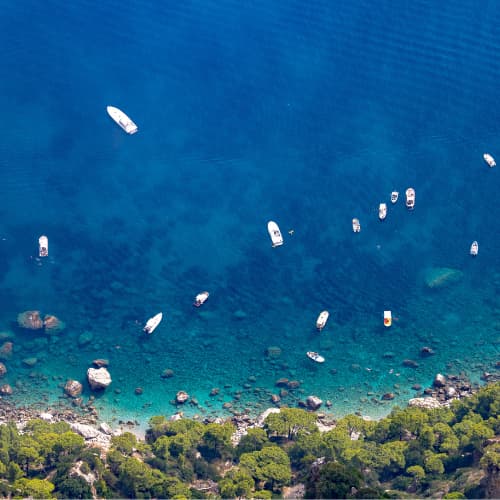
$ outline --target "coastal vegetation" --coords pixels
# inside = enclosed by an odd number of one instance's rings
[[[189,419],[168,420],[164,415],[151,418],[144,441],[129,432],[113,437],[109,449],[91,446],[64,422],[51,423],[41,420],[30,420],[20,431],[14,422],[0,425],[0,496],[6,497],[63,498],[280,498],[291,488],[292,496],[310,498],[416,498],[424,496],[446,498],[492,498],[500,496],[500,382],[485,387],[471,397],[453,401],[449,407],[427,409],[416,407],[396,408],[385,418],[375,422],[351,415],[339,419],[329,426],[318,426],[318,414],[295,408],[281,408],[280,413],[269,413],[262,426],[250,427],[238,442],[234,441],[235,426],[231,421],[204,423]]]

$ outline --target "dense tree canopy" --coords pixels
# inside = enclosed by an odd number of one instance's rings
[[[269,498],[273,495],[281,495],[285,486],[304,483],[308,498],[332,498],[429,497],[447,490],[446,498],[498,496],[500,480],[500,383],[483,388],[471,398],[454,402],[450,407],[433,410],[396,408],[384,419],[370,422],[352,415],[339,419],[327,433],[318,431],[316,414],[295,408],[284,408],[268,416],[263,427],[249,428],[236,447],[231,443],[235,427],[231,422],[206,424],[190,419],[171,421],[162,416],[151,418],[145,443],[129,432],[113,437],[108,454],[86,445],[82,437],[72,432],[67,424],[32,420],[21,431],[13,424],[0,425],[0,497],[66,498],[115,497],[195,498],[220,497]],[[469,467],[482,468],[475,483],[470,484],[459,476]]]
[[[285,437],[290,440],[296,439],[301,433],[308,433],[319,432],[316,422],[317,418],[315,414],[300,409],[290,408],[282,408],[279,413],[270,413],[266,418],[264,426],[269,436],[281,437]]]

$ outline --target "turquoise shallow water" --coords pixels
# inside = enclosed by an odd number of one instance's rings
[[[334,415],[354,411],[376,416],[414,395],[413,384],[429,385],[436,372],[466,372],[475,380],[498,361],[499,311],[495,298],[500,286],[498,221],[496,199],[499,172],[484,165],[482,153],[500,154],[495,27],[500,13],[496,7],[478,9],[463,2],[444,8],[422,0],[396,12],[389,1],[369,9],[368,2],[315,2],[306,8],[298,2],[254,2],[246,7],[230,0],[213,5],[198,0],[178,5],[103,2],[99,7],[84,2],[10,5],[0,20],[8,75],[0,81],[1,126],[0,328],[10,336],[15,347],[3,380],[13,386],[15,401],[59,400],[66,378],[82,380],[94,358],[108,358],[113,384],[96,401],[103,415],[141,419],[178,410],[170,402],[182,388],[200,402],[183,410],[204,415],[227,414],[224,403],[258,412],[268,404],[278,378],[300,381],[300,387],[282,398],[290,406],[311,393],[331,402]],[[68,327],[57,334],[20,330],[15,323],[18,312],[35,309],[58,316]],[[424,283],[428,268],[445,267],[459,270],[462,278],[444,289],[431,289]],[[140,133],[128,137],[105,114],[108,103],[122,108],[139,124]],[[279,222],[286,244],[273,250],[265,227],[269,219]],[[377,217],[378,203],[388,201],[393,188],[402,194],[382,224]],[[140,332],[145,321],[161,309],[165,319],[151,337]],[[39,234],[50,237],[50,257],[42,262],[35,259]],[[416,209],[409,213],[402,203],[407,186],[416,188]],[[313,324],[322,309],[331,311],[327,327],[319,334]],[[195,294],[209,289],[210,300],[199,310],[191,306]],[[313,364],[304,354],[315,349],[327,358],[323,365]],[[396,319],[389,330],[382,326],[383,309],[391,309]],[[471,240],[479,240],[480,255],[473,260],[468,253]],[[352,234],[351,217],[360,217],[362,233]],[[435,355],[424,359],[418,355],[423,346],[433,347]],[[385,392],[395,392],[394,402],[380,402]],[[280,347],[280,357],[269,357],[267,348]],[[405,358],[418,362],[416,368],[402,366]],[[173,378],[160,377],[166,368],[174,370]],[[214,386],[220,389],[218,396],[208,396]],[[34,367],[22,362],[36,356]],[[78,341],[86,332],[90,343]]]

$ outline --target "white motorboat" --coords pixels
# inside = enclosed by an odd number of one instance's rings
[[[477,256],[479,248],[478,243],[477,241],[473,241],[470,248],[470,254],[473,256]]]
[[[48,255],[48,237],[44,235],[40,236],[38,241],[39,243],[39,256],[42,257],[47,257]]]
[[[153,332],[157,327],[161,321],[163,316],[161,312],[160,312],[148,320],[143,330],[148,334],[152,334]]]
[[[386,218],[387,214],[387,207],[386,203],[380,203],[378,212],[379,218],[380,220],[384,220]]]
[[[358,233],[360,232],[361,228],[360,223],[358,218],[353,218],[352,221],[352,226],[353,232]]]
[[[391,203],[394,204],[398,201],[399,194],[400,193],[396,191],[392,191],[391,196]]]
[[[128,134],[135,134],[138,130],[137,126],[124,112],[117,108],[112,106],[107,106],[107,111],[110,117]]]
[[[281,232],[277,223],[273,221],[269,221],[268,224],[268,232],[271,238],[272,242],[272,247],[282,246],[283,242],[283,238]]]
[[[324,363],[325,359],[324,357],[320,355],[316,352],[310,351],[309,350],[306,354],[309,358],[318,363]]]
[[[483,158],[490,168],[492,168],[496,166],[496,162],[492,155],[485,153],[484,155],[483,153]]]
[[[324,328],[329,317],[329,312],[325,310],[320,313],[317,319],[316,324],[317,329],[321,331]]]
[[[195,300],[193,304],[195,307],[199,307],[205,303],[209,296],[209,292],[208,291],[204,291],[200,293],[195,297]]]
[[[392,312],[389,310],[384,310],[384,317],[383,315],[384,321],[384,326],[386,327],[390,327],[392,324]]]
[[[415,190],[411,187],[406,190],[406,205],[408,209],[413,210],[415,203]]]

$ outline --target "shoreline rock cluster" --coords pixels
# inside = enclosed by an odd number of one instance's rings
[[[0,400],[0,424],[6,424],[13,421],[21,432],[29,420],[40,419],[50,423],[61,422],[66,422],[70,426],[71,430],[82,436],[87,444],[92,444],[104,450],[109,449],[112,437],[122,434],[122,429],[112,429],[105,421],[98,424],[92,416],[73,411],[69,408],[60,408],[56,407],[46,408],[42,411],[38,408],[31,406],[17,406],[4,398]]]
[[[480,384],[471,382],[465,374],[455,375],[445,375],[438,373],[434,378],[433,382],[431,387],[425,389],[420,397],[413,398],[409,400],[408,405],[426,408],[437,408],[441,406],[449,406],[453,400],[461,399],[471,396],[481,388]]]
[[[98,410],[92,405],[93,396],[86,405],[81,400],[82,384],[75,380],[69,379],[64,386],[65,400],[48,408],[46,402],[35,403],[28,406],[18,406],[4,397],[0,397],[0,424],[14,421],[21,429],[30,419],[41,418],[49,422],[66,421],[73,431],[83,436],[87,443],[96,445],[105,450],[109,447],[112,436],[121,434],[124,430],[123,425],[127,426],[127,430],[134,432],[133,427],[141,423],[118,421],[121,428],[113,429],[105,422],[99,422]],[[483,385],[479,383],[472,383],[465,374],[455,375],[438,374],[434,377],[433,384],[408,401],[408,406],[416,406],[424,408],[436,408],[449,405],[451,401],[471,396],[479,390]],[[242,436],[246,434],[249,428],[262,427],[265,419],[270,413],[280,413],[280,407],[274,406],[266,409],[256,417],[244,412],[234,412],[231,417],[216,416],[206,417],[203,422],[223,423],[229,420],[237,427],[233,437],[233,443],[237,444]],[[296,400],[297,406],[318,414],[318,427],[323,431],[329,430],[336,425],[332,416],[318,411],[324,403],[319,397],[311,395],[306,398]],[[106,363],[95,363],[99,368],[89,368],[88,379],[94,381],[92,387],[99,391],[111,384],[111,378],[105,367]],[[500,380],[500,375],[485,372],[481,378],[486,384]],[[190,397],[185,391],[178,391],[176,398],[177,405],[183,406]],[[184,417],[181,410],[169,417],[173,421]],[[329,409],[332,405],[328,400],[325,405]],[[368,419],[372,417],[362,417]]]

